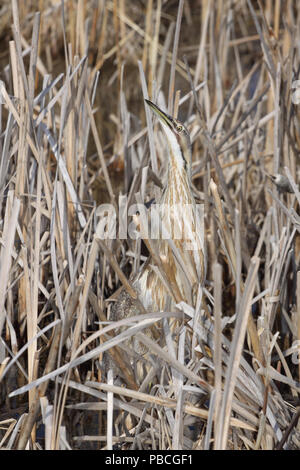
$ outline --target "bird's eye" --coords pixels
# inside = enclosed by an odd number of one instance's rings
[[[178,124],[176,128],[177,132],[180,133],[182,132],[183,128],[183,126],[179,124]]]

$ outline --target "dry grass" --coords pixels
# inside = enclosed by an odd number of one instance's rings
[[[299,353],[300,330],[299,217],[300,193],[297,184],[300,146],[299,107],[293,83],[299,75],[300,4],[296,1],[168,1],[84,0],[60,2],[56,0],[22,1],[3,1],[0,10],[0,95],[0,391],[0,448],[67,449],[291,449],[300,447],[299,407],[300,378]],[[133,295],[130,279],[145,259],[140,239],[99,240],[99,224],[105,223],[96,206],[109,202],[119,211],[120,204],[140,202],[159,199],[166,164],[164,140],[142,99],[149,97],[181,117],[189,128],[193,143],[193,190],[205,207],[205,230],[208,258],[208,274],[204,291],[196,288],[194,300],[180,303],[176,312],[147,313],[115,323],[108,322],[111,297],[121,284]],[[137,380],[134,351],[128,350],[126,339],[134,337],[151,351],[142,360],[147,370],[142,383]],[[295,193],[280,192],[265,176],[278,173],[286,175]],[[123,371],[123,383],[101,365],[106,351]],[[169,279],[151,239],[147,245],[157,263],[157,271]],[[156,343],[142,332],[155,323],[162,333]]]

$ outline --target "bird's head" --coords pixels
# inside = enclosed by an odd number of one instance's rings
[[[168,141],[170,151],[172,155],[175,159],[177,164],[185,168],[188,174],[190,173],[191,167],[191,142],[189,133],[183,123],[173,117],[162,111],[159,107],[149,100],[145,100],[146,102],[155,114],[158,117]]]
[[[267,173],[266,174],[266,175],[276,186],[280,193],[294,193],[294,191],[287,177],[283,175],[279,174],[271,175]]]

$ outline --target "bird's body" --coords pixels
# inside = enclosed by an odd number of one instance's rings
[[[267,174],[267,175],[270,179],[276,186],[279,192],[282,193],[290,193],[290,194],[294,193],[294,191],[287,177],[283,175],[279,174],[271,175]]]
[[[176,255],[167,240],[161,237],[157,244],[157,248],[168,278],[173,288],[173,293],[167,289],[161,277],[157,275],[150,260],[133,282],[133,287],[137,289],[140,294],[140,299],[147,311],[164,311],[168,293],[171,298],[171,304],[175,304],[177,300],[187,300],[191,286],[203,282],[205,269],[203,255],[204,251],[200,220],[195,201],[190,188],[190,178],[186,169],[180,167],[180,161],[170,152],[167,182],[159,206],[158,214],[164,228],[168,233],[177,250]],[[177,253],[181,260],[176,259]]]
[[[155,104],[146,100],[148,104],[154,112],[158,116],[168,143],[169,151],[169,157],[168,172],[165,185],[159,206],[158,212],[164,234],[167,233],[172,242],[171,244],[161,232],[159,239],[155,240],[156,251],[159,256],[161,265],[159,270],[151,256],[149,258],[141,270],[132,281],[132,285],[138,294],[139,300],[147,312],[165,311],[166,307],[172,308],[177,303],[181,301],[191,302],[194,288],[203,284],[205,273],[204,237],[200,217],[191,188],[191,147],[189,133],[183,124],[160,110]],[[110,318],[115,321],[142,313],[137,302],[131,298],[127,291],[123,290],[112,307]],[[150,331],[145,334],[151,335]]]
[[[205,276],[205,268],[204,231],[201,222],[201,217],[194,199],[191,186],[191,163],[192,159],[190,137],[188,131],[182,123],[163,112],[153,102],[145,100],[159,118],[169,147],[169,157],[168,170],[165,187],[158,207],[158,221],[156,220],[159,235],[158,239],[153,241],[156,256],[150,256],[140,271],[132,281],[132,285],[138,296],[138,300],[132,298],[130,294],[123,288],[111,309],[110,320],[116,321],[148,312],[155,312],[173,310],[177,303],[184,301],[190,304],[194,304],[194,295],[199,287],[203,284]],[[147,348],[133,337],[124,344],[126,349],[143,356],[147,354]],[[154,326],[143,331],[152,340],[158,339],[160,335],[158,329]],[[140,382],[144,378],[145,371],[143,363],[137,362],[136,380]],[[110,366],[123,375],[120,365],[114,363]],[[123,357],[127,360],[127,355]]]

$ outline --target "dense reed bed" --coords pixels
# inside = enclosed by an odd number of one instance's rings
[[[60,2],[56,0],[22,1],[3,1],[0,10],[0,361],[0,449],[163,449],[300,449],[299,414],[300,370],[299,362],[300,314],[299,236],[300,225],[298,175],[300,140],[299,126],[300,4],[296,1],[212,0],[168,1],[84,0]],[[166,146],[160,129],[143,104],[147,97],[183,121],[191,134],[193,159],[192,170],[193,191],[198,203],[203,204],[208,270],[204,288],[195,285],[193,300],[183,299],[174,311],[150,313],[110,323],[109,311],[121,284],[130,292],[131,280],[148,255],[142,242],[131,237],[104,239],[100,235],[108,214],[101,210],[106,203],[119,215],[121,208],[141,201],[147,205],[160,199],[167,163]],[[128,338],[134,338],[148,347],[148,354],[139,358],[128,346]],[[143,332],[154,323],[161,333],[154,343]],[[123,372],[122,378],[103,363],[106,353]],[[269,175],[284,175],[286,186],[274,185]],[[145,366],[145,375],[138,379],[135,364],[137,360]]]

